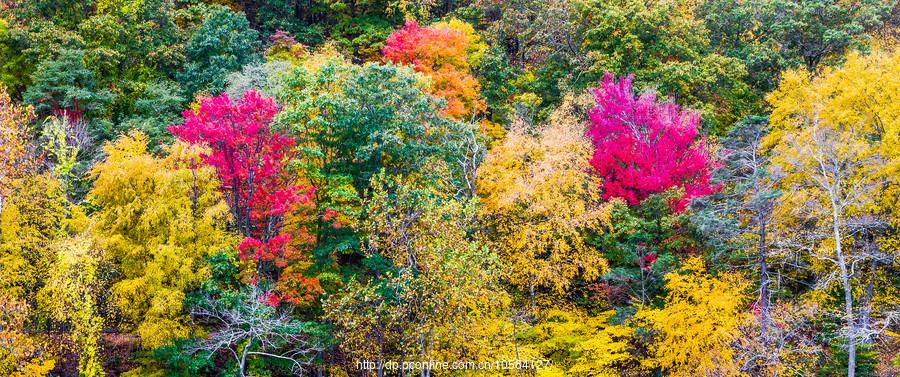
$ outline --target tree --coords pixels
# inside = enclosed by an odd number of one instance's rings
[[[91,117],[103,114],[112,96],[110,92],[104,88],[99,87],[92,72],[84,66],[85,52],[81,50],[71,50],[67,49],[59,52],[58,58],[43,61],[37,66],[31,80],[31,84],[23,95],[24,100],[34,106],[37,113],[44,116],[53,115],[68,118],[71,123],[78,123],[85,117]]]
[[[294,140],[270,128],[270,124],[279,110],[273,99],[264,97],[253,91],[247,91],[239,101],[233,102],[227,94],[203,99],[197,111],[184,111],[184,124],[170,127],[170,131],[180,139],[188,143],[208,146],[212,151],[203,156],[203,162],[214,169],[220,181],[220,189],[229,207],[237,231],[245,237],[238,247],[240,258],[253,260],[257,265],[257,272],[261,278],[268,278],[276,283],[278,292],[286,300],[295,304],[309,300],[321,290],[316,279],[301,276],[308,263],[300,248],[312,241],[305,227],[292,228],[284,227],[286,217],[295,213],[305,213],[313,208],[312,198],[315,188],[301,188],[287,169],[287,164],[292,155]]]
[[[29,2],[17,9],[17,16],[23,18],[40,18],[52,20],[62,26],[74,28],[89,14],[92,7],[92,2],[87,0],[78,0],[70,3],[62,4],[51,1],[39,1]]]
[[[752,376],[775,376],[802,371],[815,371],[823,353],[823,347],[815,340],[822,333],[816,327],[821,320],[819,308],[815,303],[789,300],[773,302],[770,306],[769,323],[754,319],[739,325],[740,333],[731,344],[734,351],[734,361],[741,371]],[[752,316],[759,316],[757,309],[751,306]],[[837,363],[832,363],[826,368],[837,366]]]
[[[890,174],[896,170],[896,153],[893,148],[897,126],[892,114],[897,113],[895,82],[872,79],[898,69],[896,53],[880,51],[867,57],[851,54],[842,69],[825,69],[817,78],[804,71],[788,71],[779,86],[768,98],[773,105],[772,122],[774,131],[767,141],[775,146],[777,157],[774,161],[785,175],[782,185],[785,195],[778,205],[777,216],[786,221],[787,249],[806,255],[819,274],[821,288],[839,287],[841,300],[840,311],[844,327],[841,335],[847,340],[847,375],[852,376],[857,372],[857,346],[868,344],[880,331],[872,324],[878,321],[878,308],[872,305],[885,267],[897,254],[890,246],[890,236],[885,236],[893,211],[884,209],[895,207],[894,199],[887,195],[888,205],[883,201],[891,186]]]
[[[538,368],[539,373],[559,373],[563,375],[573,375],[599,377],[613,377],[623,375],[623,371],[638,373],[644,370],[632,353],[635,331],[629,326],[622,324],[616,325],[611,323],[615,312],[608,311],[592,315],[584,312],[578,308],[552,308],[542,315],[542,320],[521,333],[520,359],[525,360],[552,362],[552,365],[543,365]]]
[[[881,46],[867,55],[847,54],[845,64],[839,69],[825,69],[816,77],[802,71],[786,71],[780,86],[784,88],[772,93],[767,99],[773,104],[772,122],[775,133],[769,138],[776,141],[781,134],[794,130],[803,125],[816,113],[822,123],[855,125],[859,134],[873,137],[871,148],[885,159],[885,165],[878,169],[880,177],[887,178],[899,168],[897,164],[900,139],[898,135],[900,108],[896,105],[898,84],[895,80],[882,80],[878,78],[892,75],[900,70],[900,52]],[[895,201],[897,185],[891,179],[887,179],[886,194],[876,195],[880,199],[876,211],[887,221],[900,218]]]
[[[218,184],[212,168],[200,165],[200,150],[181,143],[166,148],[167,156],[160,158],[150,155],[147,150],[148,138],[140,133],[133,133],[105,146],[106,159],[94,166],[90,173],[94,184],[86,199],[98,208],[92,215],[94,236],[98,247],[103,250],[105,256],[115,261],[118,276],[110,288],[118,308],[134,327],[144,348],[153,349],[192,335],[192,330],[183,307],[186,293],[199,287],[210,275],[203,259],[235,243],[235,237],[224,232],[229,212],[218,190]]]
[[[484,52],[479,66],[473,68],[482,88],[481,95],[485,99],[487,118],[492,122],[502,124],[510,124],[515,114],[515,107],[509,100],[517,95],[518,89],[514,83],[522,72],[518,67],[512,66],[504,50],[496,46],[492,46]],[[502,135],[497,135],[495,139],[502,139]]]
[[[487,27],[491,40],[497,42],[490,45],[504,49],[512,63],[521,67],[535,67],[547,62],[551,62],[584,68],[585,56],[578,56],[582,52],[580,43],[574,43],[581,40],[582,22],[578,17],[576,3],[556,0],[550,1],[513,0],[501,2],[480,4],[486,13],[496,15]],[[572,72],[575,76],[581,72]]]
[[[133,1],[101,0],[71,3],[64,6],[41,1],[22,4],[9,13],[15,17],[7,40],[23,61],[15,62],[19,69],[6,71],[26,73],[15,85],[40,86],[32,90],[40,103],[33,103],[39,115],[66,112],[72,124],[83,118],[91,123],[90,134],[102,142],[112,139],[136,125],[139,117],[146,133],[155,136],[164,128],[157,124],[149,127],[150,118],[177,115],[173,112],[136,117],[134,113],[144,112],[135,103],[142,98],[149,83],[171,80],[183,64],[185,32],[195,29],[192,18],[198,5],[189,10],[176,10],[175,4],[162,0]],[[77,22],[72,24],[47,8],[58,8],[71,13]]]
[[[132,109],[125,120],[117,126],[121,130],[138,130],[147,136],[151,149],[156,152],[161,151],[163,146],[171,141],[172,136],[167,130],[168,126],[177,122],[185,100],[181,93],[181,87],[173,81],[165,79],[146,83],[132,104]]]
[[[321,341],[322,331],[316,323],[305,322],[294,319],[288,310],[275,308],[272,304],[272,292],[262,292],[258,287],[252,286],[241,292],[235,297],[224,297],[217,300],[208,297],[199,305],[192,308],[191,314],[198,319],[207,321],[219,327],[194,346],[193,352],[203,351],[208,352],[210,356],[221,350],[227,350],[236,364],[238,376],[245,377],[254,358],[265,358],[286,362],[291,373],[297,374],[303,372],[305,367],[311,363],[322,348]]]
[[[11,364],[0,363],[5,367],[11,365],[12,370],[5,370],[13,375],[31,376],[44,375],[40,370],[53,367],[52,342],[44,343],[43,335],[55,331],[71,337],[81,358],[79,364],[88,376],[98,371],[96,341],[99,335],[96,299],[100,293],[94,268],[98,262],[96,251],[86,251],[85,245],[90,245],[89,238],[83,233],[87,225],[87,218],[79,207],[70,205],[59,181],[50,174],[31,174],[11,181],[8,187],[11,195],[0,213],[0,303],[0,322],[9,321],[0,333],[0,343],[11,341],[13,345],[9,354],[0,349],[0,357],[14,359]]]
[[[356,359],[372,360],[378,364],[378,375],[384,375],[383,362],[391,360],[404,361],[434,360],[451,361],[482,352],[475,343],[483,335],[473,328],[476,324],[493,319],[508,302],[498,283],[499,274],[497,257],[483,246],[468,239],[467,234],[473,226],[473,203],[454,199],[426,184],[408,181],[405,177],[379,174],[373,180],[365,209],[367,216],[360,220],[360,229],[365,237],[363,247],[370,274],[358,276],[324,303],[327,318],[337,325],[336,331],[342,350]],[[421,373],[430,374],[430,367],[423,367]]]
[[[690,2],[673,2],[624,0],[620,1],[584,1],[578,3],[578,14],[584,24],[583,39],[583,50],[590,58],[591,65],[586,75],[584,84],[590,84],[608,72],[632,73],[640,85],[656,88],[661,94],[674,96],[682,104],[698,110],[701,114],[707,131],[714,134],[723,134],[731,124],[747,115],[748,111],[759,107],[759,98],[750,98],[749,87],[744,81],[748,72],[742,61],[712,49],[709,42],[708,32],[702,21],[696,18]]]
[[[603,199],[622,198],[630,205],[636,205],[651,195],[675,188],[683,190],[683,196],[674,199],[672,205],[677,210],[682,210],[691,199],[709,194],[717,190],[709,182],[712,170],[715,166],[706,149],[704,138],[698,138],[699,115],[690,111],[682,112],[674,102],[657,103],[655,94],[647,93],[637,97],[632,92],[632,77],[620,78],[617,82],[612,74],[607,74],[595,93],[597,106],[589,112],[590,122],[587,133],[593,142],[595,150],[590,162],[594,170],[602,179]]]
[[[295,67],[294,63],[279,58],[260,64],[247,65],[243,67],[241,71],[232,73],[228,75],[227,80],[228,84],[225,91],[230,97],[239,98],[245,91],[254,90],[265,96],[276,98],[281,95],[281,91],[285,88],[284,82],[286,77]]]
[[[892,5],[879,1],[862,1],[851,3],[822,0],[810,1],[780,0],[766,0],[728,1],[715,0],[701,2],[697,8],[697,12],[709,31],[709,42],[725,55],[738,58],[746,65],[749,83],[760,93],[769,92],[777,86],[780,73],[786,69],[803,67],[811,71],[818,69],[821,64],[830,65],[841,61],[846,52],[863,48],[871,38],[869,34],[883,25]]]
[[[815,257],[832,262],[839,272],[839,280],[843,290],[844,301],[843,308],[849,343],[849,356],[848,376],[854,376],[856,365],[856,348],[861,332],[853,291],[853,275],[852,266],[866,259],[866,254],[854,255],[848,247],[848,235],[852,221],[847,217],[863,213],[880,182],[870,179],[874,175],[869,168],[882,163],[877,155],[873,155],[862,135],[852,128],[844,130],[836,129],[832,125],[820,124],[818,119],[812,119],[809,129],[784,137],[784,150],[779,151],[778,165],[787,172],[785,187],[791,194],[786,194],[779,211],[781,216],[798,217],[821,224],[815,227],[811,239],[818,239],[821,231],[831,228],[830,240],[815,245],[810,249]]]
[[[483,100],[479,98],[480,84],[470,73],[470,67],[479,65],[482,54],[487,47],[480,39],[469,24],[455,19],[445,23],[438,23],[428,27],[421,27],[414,21],[407,21],[404,27],[394,32],[388,37],[382,52],[386,60],[398,64],[411,64],[416,72],[420,72],[431,78],[431,93],[447,100],[444,110],[445,115],[458,119],[463,119],[484,110]]]
[[[104,320],[99,313],[98,299],[104,283],[99,275],[100,258],[89,237],[83,233],[61,238],[53,247],[55,256],[47,283],[41,290],[39,297],[50,310],[55,320],[71,324],[71,338],[77,349],[79,357],[78,366],[78,375],[88,377],[100,377],[105,375],[100,358],[100,338]]]
[[[228,74],[239,69],[246,64],[255,62],[259,59],[258,52],[257,32],[251,28],[243,13],[235,13],[225,7],[214,7],[206,16],[202,24],[192,35],[185,48],[185,53],[187,61],[182,72],[178,75],[179,81],[183,86],[188,97],[192,97],[198,92],[203,92],[209,95],[214,95],[223,91],[225,87],[225,79]]]
[[[634,74],[637,87],[654,88],[663,94],[675,96],[681,104],[697,109],[703,116],[704,128],[712,133],[721,134],[735,121],[744,117],[747,112],[759,107],[759,98],[753,98],[748,86],[743,81],[747,73],[742,61],[714,50],[708,41],[707,32],[701,20],[695,18],[689,2],[637,1],[633,0],[599,1],[592,0],[562,1],[511,0],[500,2],[482,2],[493,46],[504,47],[513,64],[524,69],[526,74],[518,78],[521,90],[536,93],[543,101],[541,118],[565,96],[566,92],[583,90],[600,80],[606,71]]]
[[[619,307],[629,304],[650,305],[658,302],[665,293],[664,275],[678,268],[681,258],[703,252],[707,248],[691,220],[690,211],[676,211],[670,204],[683,195],[680,190],[671,190],[658,194],[653,194],[636,206],[630,206],[619,199],[610,207],[609,222],[613,225],[605,233],[589,238],[590,242],[601,250],[609,266],[609,273],[603,275],[596,283],[585,286],[584,291],[592,297],[605,300],[605,304],[611,307]]]
[[[730,344],[739,335],[738,326],[745,321],[747,314],[745,310],[747,282],[739,275],[734,273],[725,273],[715,277],[708,275],[701,259],[694,257],[686,260],[680,270],[666,275],[666,287],[669,292],[666,297],[665,306],[657,309],[643,308],[635,314],[635,321],[656,332],[650,351],[650,357],[643,363],[649,367],[660,367],[673,376],[694,376],[701,375],[740,376]]]
[[[483,294],[479,281],[492,284],[494,270],[484,271],[475,267],[494,262],[487,251],[465,239],[465,229],[444,229],[442,221],[470,221],[459,209],[463,204],[471,217],[471,206],[464,202],[474,187],[472,177],[482,146],[473,126],[441,117],[440,102],[427,93],[420,77],[409,68],[376,64],[354,65],[328,50],[307,57],[286,80],[287,88],[283,91],[285,107],[277,122],[297,139],[299,147],[295,162],[304,172],[303,176],[316,186],[315,200],[321,212],[312,222],[317,239],[317,268],[341,273],[346,283],[335,282],[334,293],[325,300],[326,317],[335,324],[341,351],[363,358],[377,359],[379,349],[384,359],[392,355],[418,355],[433,347],[435,357],[448,358],[467,343],[446,340],[478,337],[461,329],[472,324],[468,315],[460,312],[457,296]],[[447,283],[454,280],[460,287]]]
[[[83,40],[85,53],[85,66],[93,72],[99,85],[111,91],[114,97],[109,106],[109,122],[120,122],[140,110],[134,106],[150,83],[171,80],[184,63],[186,31],[194,29],[175,9],[175,4],[162,0],[133,1],[129,0],[98,0],[95,9],[87,19],[81,22],[77,29],[79,37]],[[180,88],[173,91],[179,92]]]
[[[773,214],[777,200],[780,195],[777,185],[780,175],[770,172],[770,151],[763,143],[769,131],[767,119],[755,117],[736,124],[727,137],[721,141],[722,152],[722,166],[713,172],[712,181],[722,185],[723,190],[691,203],[697,214],[692,218],[701,231],[723,255],[731,249],[733,255],[740,254],[743,249],[751,250],[755,241],[756,272],[759,276],[759,298],[757,302],[763,336],[769,329],[771,296],[768,257],[772,242],[771,235],[775,220]]]
[[[28,139],[28,125],[34,118],[34,114],[31,108],[14,104],[4,88],[0,85],[0,211],[2,211],[4,199],[8,194],[9,185],[11,181],[24,175],[35,167],[34,159],[30,156],[32,147]]]
[[[483,83],[485,96],[494,111],[499,107],[497,103],[490,103],[494,94],[491,86],[508,85],[516,90],[502,98],[511,106],[516,100],[514,94],[521,91],[539,99],[536,110],[539,120],[543,120],[562,100],[568,91],[576,92],[585,88],[585,84],[591,81],[585,74],[591,63],[590,57],[583,48],[585,23],[577,8],[578,3],[566,0],[511,0],[499,2],[480,2],[481,11],[487,16],[482,22],[486,23],[485,38],[489,40],[492,50],[502,52],[502,57],[518,73],[503,82]],[[478,78],[483,80],[500,72],[502,66],[496,65],[481,67]],[[487,59],[494,60],[491,54],[486,54]]]
[[[482,204],[479,217],[486,227],[483,238],[504,261],[505,278],[514,285],[527,290],[533,307],[535,303],[535,292],[545,288],[559,294],[568,290],[573,279],[580,278],[591,282],[608,269],[602,254],[588,243],[587,238],[612,226],[609,216],[610,206],[601,204],[597,179],[590,174],[590,167],[587,162],[591,153],[591,144],[584,135],[583,117],[575,99],[569,99],[554,114],[546,124],[530,131],[519,125],[511,131],[503,142],[492,149],[478,172],[476,188]]]
[[[335,52],[325,51],[308,57],[301,66],[285,79],[287,86],[283,93],[284,110],[279,114],[276,123],[296,139],[298,146],[295,162],[303,172],[303,177],[317,188],[313,195],[321,214],[311,225],[316,237],[318,262],[330,261],[333,254],[351,254],[358,249],[359,241],[352,227],[361,215],[362,199],[373,177],[383,170],[387,176],[407,176],[457,191],[461,195],[470,191],[471,163],[476,160],[481,142],[473,126],[441,116],[439,102],[427,93],[419,77],[407,68],[375,64],[355,65],[346,61]]]
[[[69,204],[58,180],[48,174],[24,176],[11,182],[8,188],[10,195],[0,214],[0,273],[0,294],[8,299],[25,301],[29,306],[31,313],[37,313],[39,309],[35,297],[39,289],[46,284],[55,256],[51,245],[63,235],[65,222],[69,214]]]
[[[0,17],[0,59],[3,63],[0,66],[0,86],[5,87],[7,91],[12,92],[17,98],[27,85],[31,72],[34,67],[29,61],[28,56],[21,52],[26,48],[27,42],[25,37],[21,31],[15,28],[15,24],[11,22],[4,17]]]
[[[163,0],[146,0],[142,1],[122,0],[98,0],[95,5],[96,10],[78,26],[78,33],[83,39],[86,46],[86,63],[96,74],[99,81],[110,85],[111,89],[116,92],[119,111],[127,113],[133,100],[134,91],[139,91],[149,82],[171,78],[184,63],[186,31],[195,29],[181,12],[188,9],[176,9],[176,5]]]
[[[75,204],[82,195],[83,186],[79,184],[85,169],[87,169],[88,162],[84,160],[86,150],[91,147],[87,124],[83,122],[71,123],[67,117],[48,117],[43,121],[40,140],[46,164],[53,175],[61,184],[68,198]]]

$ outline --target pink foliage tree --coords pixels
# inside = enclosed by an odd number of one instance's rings
[[[383,55],[387,61],[405,63],[410,63],[415,67],[417,71],[429,70],[432,68],[425,62],[420,60],[418,56],[417,50],[423,43],[431,38],[431,34],[430,30],[419,26],[417,22],[410,20],[405,23],[403,27],[395,31],[389,35],[382,50]]]
[[[683,188],[683,195],[672,203],[673,210],[681,211],[692,198],[714,193],[718,189],[710,184],[711,173],[716,165],[706,150],[704,138],[698,136],[699,115],[690,111],[681,111],[673,101],[657,102],[655,94],[651,93],[636,96],[633,91],[631,76],[616,79],[612,74],[606,73],[599,88],[595,90],[596,106],[589,113],[590,122],[586,134],[593,142],[595,150],[590,163],[596,173],[603,178],[603,199],[622,198],[630,205],[636,205],[651,195],[675,188]]]
[[[226,94],[202,99],[197,111],[186,110],[183,114],[184,124],[169,127],[170,132],[186,143],[205,145],[210,148],[210,153],[202,155],[204,162],[214,168],[221,183],[220,189],[230,209],[238,230],[245,238],[238,247],[241,260],[250,258],[258,262],[258,272],[272,275],[276,281],[280,279],[309,286],[298,292],[294,289],[281,289],[282,296],[299,302],[297,294],[308,297],[308,292],[317,290],[318,282],[297,276],[282,276],[283,270],[294,271],[291,265],[303,257],[293,245],[311,242],[311,237],[305,228],[286,230],[284,226],[285,215],[293,211],[312,210],[314,187],[303,188],[295,184],[286,168],[295,140],[271,129],[270,124],[279,110],[273,99],[264,97],[252,90],[246,92],[239,101],[233,102]]]

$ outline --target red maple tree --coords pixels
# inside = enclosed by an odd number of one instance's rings
[[[257,273],[275,279],[279,294],[272,293],[266,302],[278,304],[273,296],[297,304],[304,300],[311,300],[313,295],[321,291],[317,279],[304,277],[298,267],[306,258],[297,246],[312,242],[312,238],[304,227],[289,230],[284,227],[285,215],[302,211],[311,211],[314,206],[312,199],[314,187],[299,187],[286,169],[294,144],[293,139],[271,129],[270,124],[279,110],[274,100],[251,90],[244,93],[240,101],[234,102],[226,94],[202,99],[196,111],[187,110],[183,114],[184,124],[169,127],[170,132],[186,143],[208,145],[210,152],[201,156],[204,162],[214,168],[221,183],[220,189],[230,209],[238,230],[245,238],[238,247],[240,260],[252,259],[258,263]]]
[[[672,203],[673,210],[682,211],[691,198],[707,195],[718,190],[710,182],[711,172],[716,166],[705,146],[705,139],[697,134],[701,117],[693,111],[682,111],[673,101],[657,102],[655,94],[648,92],[636,97],[633,91],[631,76],[616,79],[614,75],[606,73],[599,88],[595,90],[596,106],[589,113],[587,135],[593,142],[595,150],[590,163],[596,173],[603,178],[603,199],[622,198],[630,205],[636,205],[651,195],[677,187],[683,189],[683,194]]]
[[[387,61],[397,64],[411,64],[413,69],[431,78],[430,93],[438,97],[444,98],[447,102],[443,110],[444,114],[457,119],[461,119],[484,109],[485,103],[479,98],[480,86],[478,81],[470,72],[467,51],[472,42],[465,33],[445,25],[420,26],[414,21],[410,20],[405,23],[404,27],[395,31],[388,37],[382,50],[383,56]]]

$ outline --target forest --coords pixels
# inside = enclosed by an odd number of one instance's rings
[[[13,377],[560,376],[613,377],[900,376],[900,3],[896,0],[0,0],[0,375]]]

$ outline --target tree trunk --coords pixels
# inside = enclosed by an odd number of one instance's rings
[[[759,234],[758,255],[760,270],[760,295],[759,299],[760,305],[760,315],[764,334],[768,333],[770,323],[769,302],[769,293],[768,286],[769,282],[766,258],[766,223],[763,215],[759,214],[758,220],[759,226]]]
[[[856,357],[856,345],[857,341],[856,326],[854,319],[853,307],[852,290],[850,283],[850,278],[847,267],[847,263],[842,249],[838,207],[835,201],[832,199],[833,230],[833,234],[835,245],[835,249],[837,256],[844,293],[844,307],[847,324],[849,330],[848,337],[848,368],[847,377],[855,377]]]
[[[249,339],[247,344],[243,347],[239,368],[239,375],[242,377],[246,377],[245,371],[246,365],[246,360],[250,347],[252,343],[252,339]]]
[[[258,5],[256,0],[244,0],[239,2],[243,10],[250,25],[254,29],[258,29],[259,24],[257,14]]]
[[[640,293],[641,307],[647,304],[648,296],[646,286],[646,277],[645,273],[646,265],[645,256],[647,255],[645,247],[638,245],[637,248],[638,252],[639,264],[640,286]]]
[[[377,337],[378,347],[378,358],[377,373],[377,377],[383,377],[384,373],[384,335],[383,331],[379,328]],[[378,326],[383,329],[384,324],[383,326],[380,315],[378,318]]]
[[[418,361],[425,361],[426,359],[426,345],[425,334],[423,331],[420,335],[420,360]],[[426,377],[426,367],[425,369],[424,366],[420,369],[420,374],[419,372],[420,377]],[[424,322],[424,320],[420,320],[420,325],[421,327],[421,322]]]
[[[529,283],[530,293],[530,301],[532,312],[532,316],[537,319],[536,310],[536,305],[535,292],[534,279],[535,279],[533,274],[530,275],[531,278]]]

